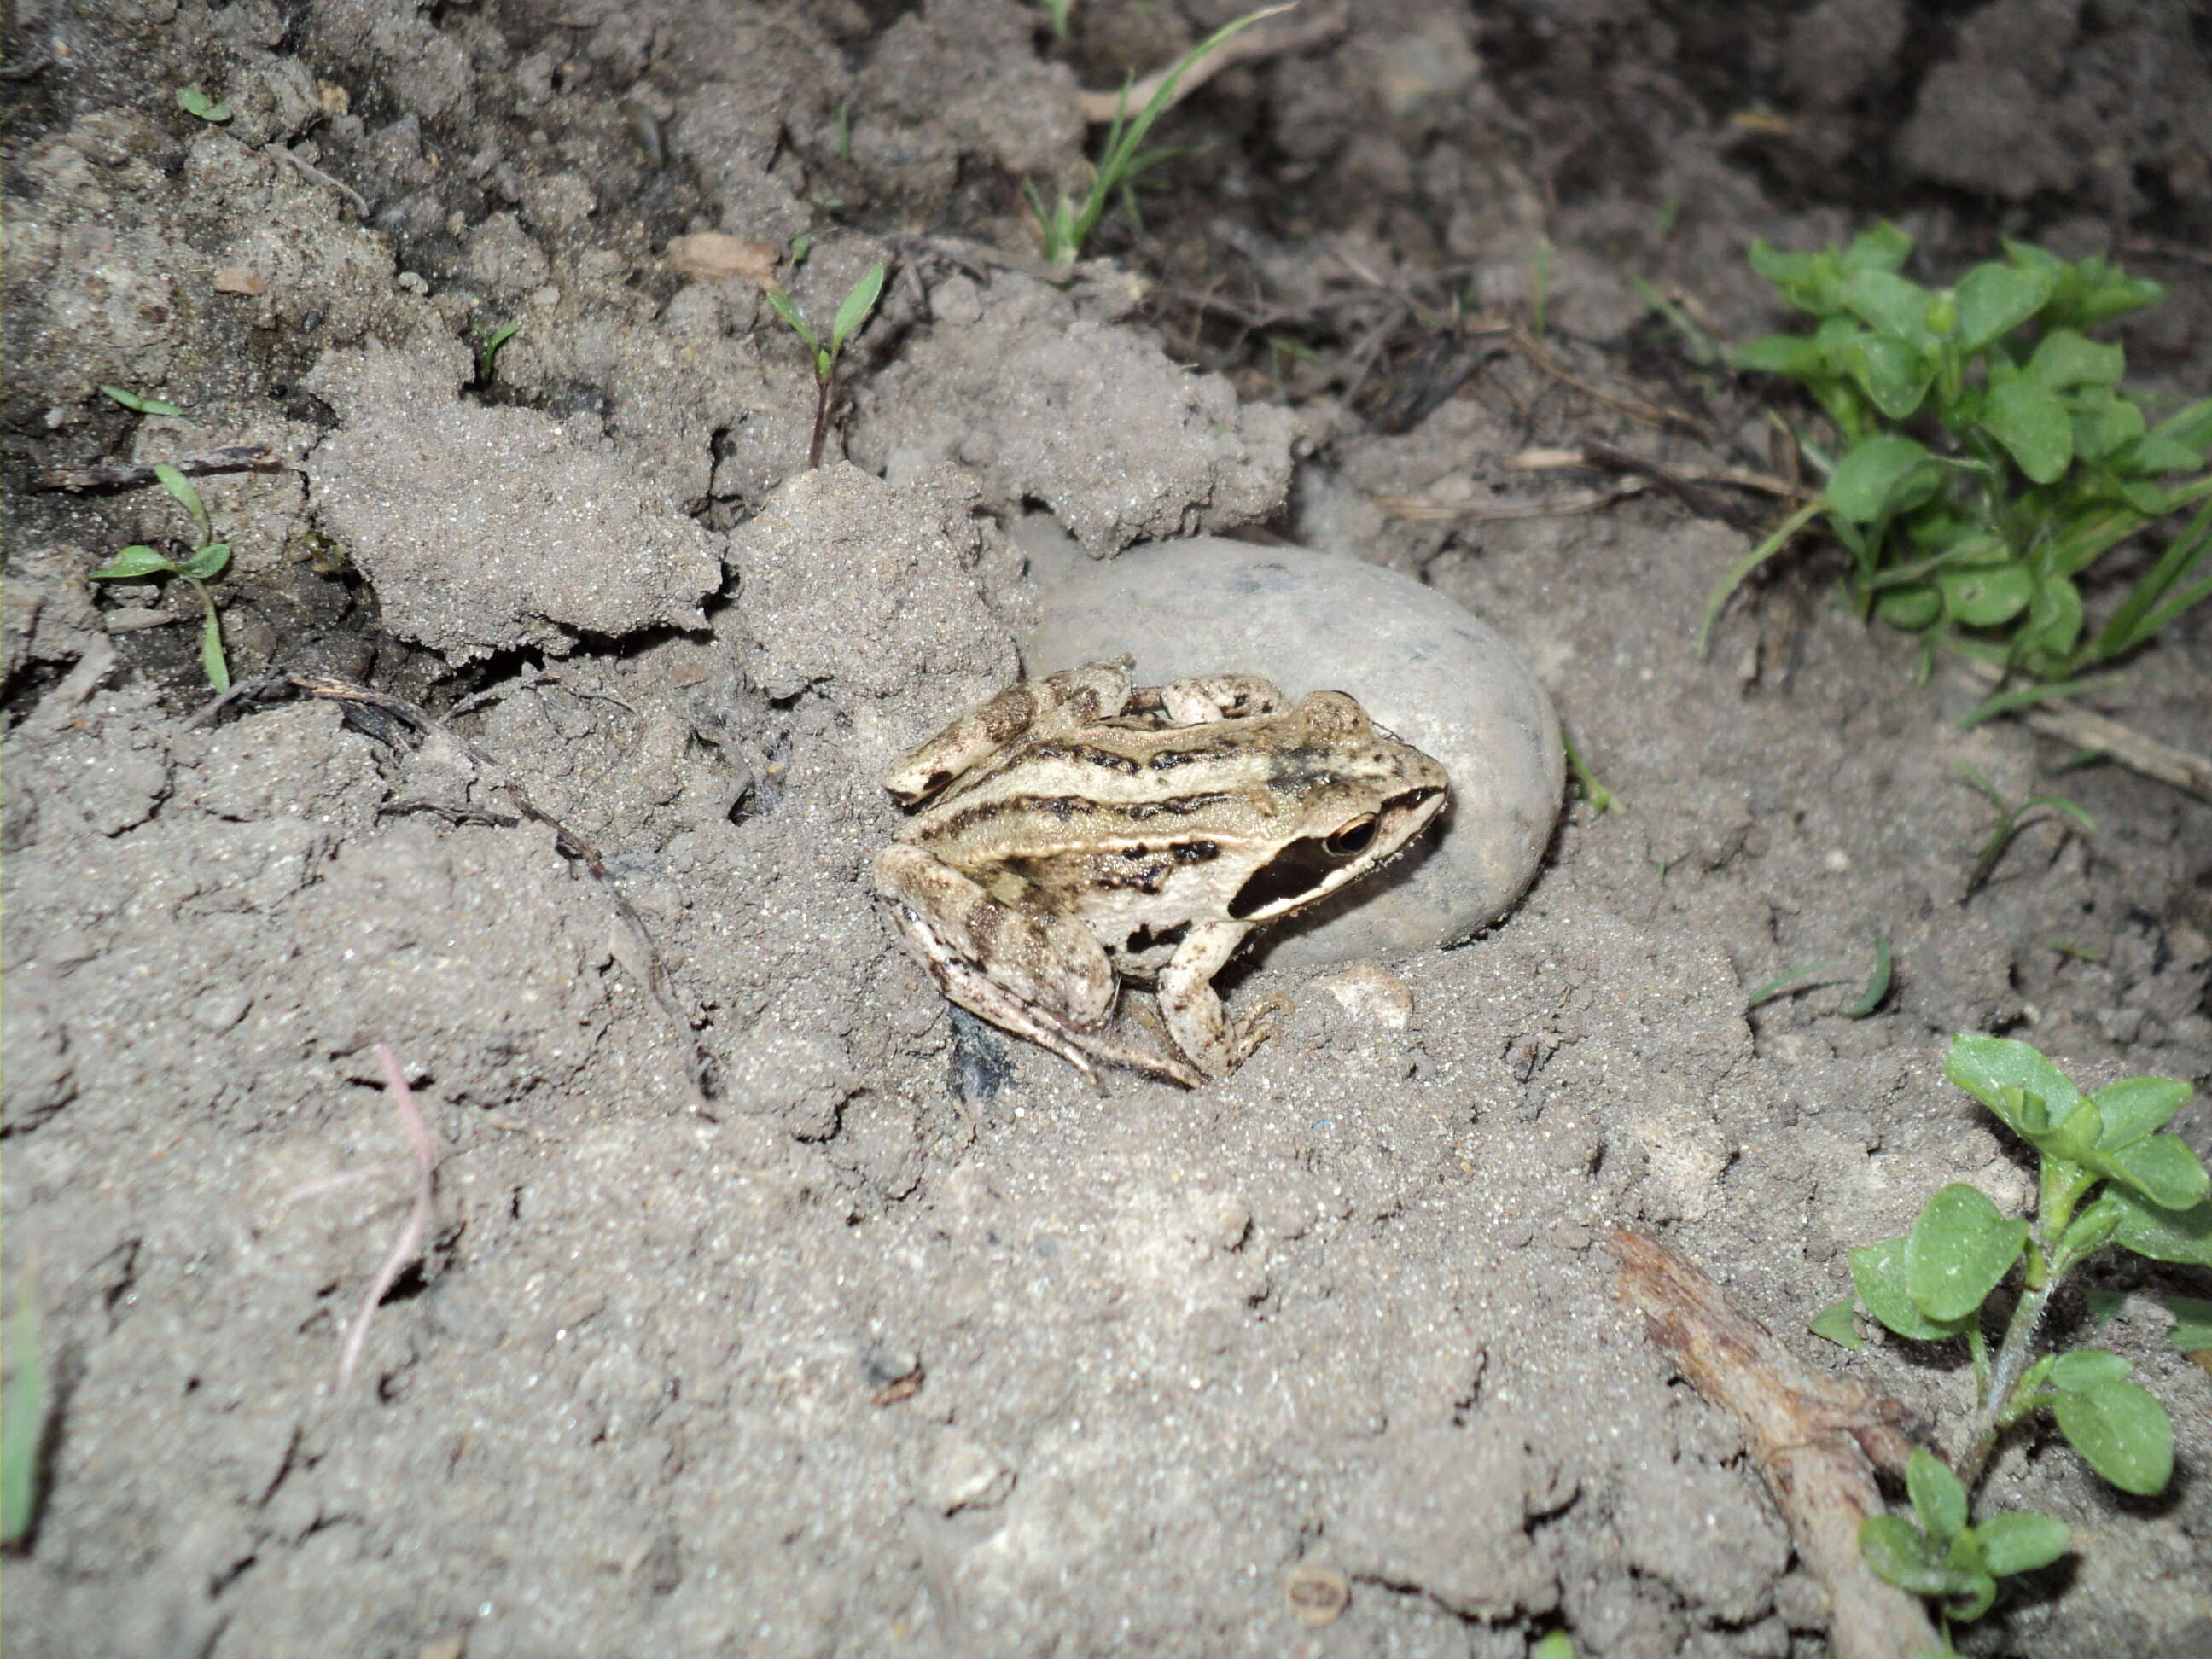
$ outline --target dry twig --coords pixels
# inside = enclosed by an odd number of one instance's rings
[[[94,489],[144,487],[158,482],[153,465],[116,460],[82,465],[55,467],[39,474],[30,483],[35,490],[80,492]],[[266,444],[252,443],[187,453],[170,458],[165,463],[189,477],[246,471],[281,471],[291,464]]]
[[[2013,709],[2012,714],[2039,732],[2084,749],[2103,751],[2132,769],[2212,801],[2212,759],[2166,744],[2087,708],[2054,704]],[[2003,677],[1996,665],[1962,657],[1953,659],[1954,667],[1987,692],[1996,690]]]
[[[357,1367],[374,1312],[405,1267],[421,1255],[434,1201],[434,1152],[424,1120],[390,1045],[380,1042],[375,1053],[386,1081],[387,1093],[409,1140],[415,1169],[415,1194],[406,1218],[357,1309],[343,1346],[336,1375],[334,1395],[343,1395]]]
[[[1287,16],[1261,21],[1185,69],[1166,107],[1172,107],[1225,69],[1239,62],[1302,50],[1328,39],[1342,28],[1349,14],[1350,0],[1335,0],[1309,17]],[[1113,121],[1118,110],[1138,111],[1146,108],[1175,68],[1171,64],[1122,89],[1079,94],[1079,106],[1086,123],[1095,125]]]
[[[1897,1401],[1803,1365],[1763,1324],[1729,1304],[1719,1286],[1681,1255],[1657,1240],[1616,1230],[1606,1246],[1621,1264],[1615,1292],[1644,1315],[1649,1334],[1701,1395],[1742,1424],[1754,1459],[1790,1529],[1800,1557],[1831,1599],[1831,1648],[1837,1659],[1907,1659],[1941,1644],[1920,1600],[1880,1580],[1865,1562],[1857,1540],[1861,1523],[1881,1507],[1873,1470],[1886,1469],[1900,1478],[1913,1445],[1908,1414]]]

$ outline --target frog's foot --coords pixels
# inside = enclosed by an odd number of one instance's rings
[[[1273,995],[1233,1021],[1230,1019],[1211,983],[1214,975],[1225,964],[1249,930],[1248,924],[1222,921],[1192,929],[1158,980],[1157,1001],[1174,1045],[1210,1078],[1227,1076],[1273,1034],[1276,1017],[1290,1009],[1287,997]]]

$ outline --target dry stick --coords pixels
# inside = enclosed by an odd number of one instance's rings
[[[238,702],[280,687],[290,687],[308,696],[377,709],[425,736],[435,733],[449,738],[479,769],[493,775],[523,817],[552,829],[557,852],[582,866],[597,882],[636,946],[636,960],[645,967],[646,987],[677,1034],[695,1111],[713,1115],[705,1088],[703,1061],[688,1017],[683,1012],[652,939],[641,917],[606,869],[603,856],[591,842],[536,805],[496,758],[417,706],[374,689],[331,676],[279,672],[239,682],[185,722],[188,728],[211,720]]]
[[[1605,488],[1528,501],[1488,503],[1455,502],[1424,497],[1375,496],[1375,502],[1398,518],[1419,521],[1458,519],[1482,521],[1571,515],[1593,511],[1654,488],[1667,489],[1702,516],[1719,516],[1734,522],[1735,514],[1719,511],[1716,503],[1690,486],[1717,483],[1793,498],[1808,493],[1779,476],[1734,467],[1695,471],[1674,471],[1608,447],[1595,446],[1586,449],[1531,448],[1507,459],[1502,465],[1516,471],[1583,470],[1621,471],[1630,475]]]
[[[100,489],[143,487],[159,482],[154,465],[112,461],[49,469],[37,476],[30,484],[34,490],[80,492]],[[290,464],[265,444],[255,443],[185,453],[162,463],[191,477],[245,471],[281,471]]]
[[[1608,1235],[1606,1246],[1621,1264],[1615,1292],[1644,1315],[1650,1337],[1705,1399],[1737,1419],[1748,1434],[1751,1452],[1790,1529],[1799,1555],[1830,1597],[1832,1650],[1836,1659],[1907,1659],[1942,1645],[1920,1600],[1878,1579],[1863,1557],[1857,1537],[1862,1522],[1882,1507],[1874,1478],[1875,1467],[1901,1475],[1915,1442],[1906,1434],[1910,1417],[1898,1402],[1805,1366],[1762,1324],[1729,1304],[1717,1285],[1681,1255],[1658,1241],[1623,1230]]]
[[[1223,44],[1206,57],[1186,66],[1166,106],[1172,107],[1224,70],[1240,61],[1300,50],[1328,38],[1343,27],[1349,12],[1350,0],[1337,0],[1309,18],[1287,17],[1263,21]],[[1112,121],[1118,112],[1145,110],[1176,68],[1171,64],[1121,90],[1079,94],[1079,108],[1087,124],[1097,125]]]
[[[2206,799],[2212,799],[2212,759],[2161,742],[2089,709],[2059,706],[2028,707],[2009,711],[2033,730],[2082,748],[2105,751],[2130,769]],[[1953,659],[1953,666],[1986,691],[1995,690],[2004,676],[1996,665],[1964,657]]]
[[[434,1153],[423,1118],[390,1045],[379,1042],[375,1051],[390,1098],[409,1139],[416,1170],[415,1196],[407,1218],[359,1305],[343,1346],[337,1371],[334,1395],[343,1395],[360,1361],[373,1314],[406,1267],[420,1255],[433,1210],[434,1194]]]

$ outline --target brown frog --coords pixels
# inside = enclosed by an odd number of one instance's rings
[[[874,882],[916,955],[956,1004],[1059,1054],[1095,1082],[1094,1059],[1193,1085],[1234,1070],[1270,1033],[1280,998],[1231,1020],[1211,982],[1249,934],[1370,873],[1405,848],[1446,806],[1449,781],[1439,763],[1376,725],[1349,695],[1320,690],[1291,705],[1267,680],[1233,672],[1134,689],[1122,664],[1097,663],[1001,691],[908,753],[884,778],[886,789],[915,811],[874,863]],[[1116,1040],[1107,1030],[1123,980],[1152,985],[1175,1053],[1153,1054]]]

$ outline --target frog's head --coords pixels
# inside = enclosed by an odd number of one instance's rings
[[[1342,692],[1321,691],[1304,698],[1295,713],[1305,727],[1304,742],[1284,746],[1270,787],[1283,802],[1287,834],[1278,851],[1249,876],[1228,905],[1231,918],[1257,923],[1280,917],[1325,896],[1391,860],[1420,835],[1449,800],[1449,779],[1438,762],[1373,723],[1357,702]]]

